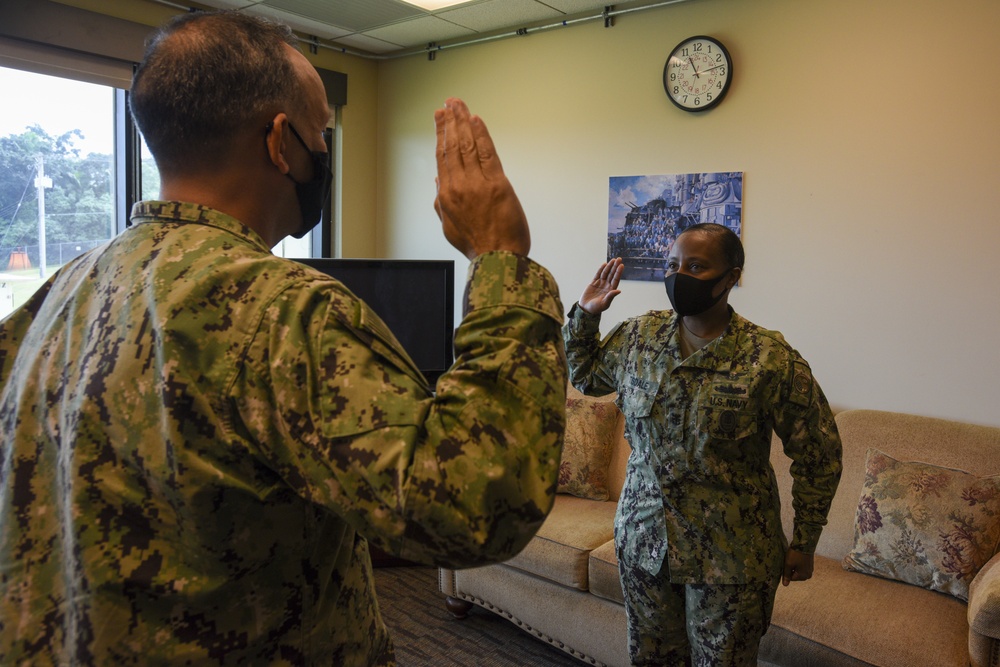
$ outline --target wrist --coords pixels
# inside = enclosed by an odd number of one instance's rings
[[[592,312],[585,307],[580,301],[577,301],[571,310],[571,314],[573,311],[577,311],[579,316],[586,318],[595,319],[600,318],[602,311]]]
[[[507,241],[503,242],[495,241],[495,242],[470,246],[464,254],[470,261],[481,255],[493,252],[508,252],[523,257],[527,257],[530,250],[530,242]]]

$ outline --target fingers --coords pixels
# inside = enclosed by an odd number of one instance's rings
[[[610,283],[612,289],[617,288],[620,281],[624,266],[621,258],[615,258],[602,264],[595,275],[594,280],[604,283]]]
[[[606,281],[613,264],[614,260],[613,260],[602,263],[595,274],[594,279],[596,281]]]
[[[447,132],[446,133],[447,113],[445,109],[437,109],[434,114],[436,137],[436,149],[437,175],[435,182],[437,191],[439,194],[444,184],[448,179],[448,172],[446,159],[448,155],[446,148]],[[439,210],[437,199],[435,202],[435,208]]]
[[[621,258],[615,258],[613,261],[614,266],[611,278],[611,286],[613,290],[618,288],[624,270],[624,265]]]
[[[434,114],[435,123],[437,175],[435,182],[437,195],[433,206],[440,220],[447,226],[448,222],[442,198],[448,197],[463,186],[463,162],[461,152],[458,147],[459,138],[458,121],[456,117],[457,104],[455,100],[449,98],[444,108],[436,110]]]
[[[450,97],[446,102],[444,108],[436,110],[434,115],[437,141],[436,153],[439,173],[449,168],[459,170],[473,163],[478,163],[477,147],[471,124],[471,116],[468,108],[462,100]]]
[[[495,147],[485,125],[478,116],[472,116],[462,99],[449,98],[442,109],[435,110],[437,177],[437,196],[434,208],[443,222],[446,239],[470,259],[487,251],[502,250],[526,256],[530,248],[530,234],[524,212],[510,182],[503,173]]]
[[[446,103],[447,107],[452,110],[452,122],[445,128],[452,132],[454,143],[451,144],[453,148],[457,145],[456,157],[463,168],[467,170],[478,166],[478,156],[476,143],[471,124],[471,115],[468,108],[463,101],[452,98]]]
[[[492,139],[484,122],[477,116],[472,116],[470,120],[470,126],[477,151],[478,165],[487,178],[498,178],[503,177],[503,170]]]
[[[444,108],[436,110],[434,115],[436,136],[436,155],[438,174],[438,189],[450,187],[453,173],[458,173],[462,168],[462,154],[459,148],[460,137],[459,124],[456,114],[464,104],[460,105],[453,99],[449,99],[446,103]],[[471,142],[471,130],[467,134]]]
[[[489,178],[503,178],[503,170],[493,141],[485,124],[479,116],[472,115],[463,100],[456,98],[448,98],[443,109],[438,109],[435,113],[435,119],[437,139],[437,156],[439,172],[449,166],[454,169],[473,170],[480,171]]]
[[[785,570],[782,577],[782,586],[788,586],[790,582],[797,581],[805,581],[811,578],[811,573],[805,573],[794,567],[792,567]]]
[[[811,579],[813,572],[813,555],[803,553],[790,549],[786,553],[782,577],[782,586],[788,586],[791,581],[805,581]]]
[[[618,287],[624,268],[621,258],[615,258],[600,265],[593,279],[586,287],[578,303],[583,310],[593,315],[598,314],[608,309],[613,301],[621,292]]]

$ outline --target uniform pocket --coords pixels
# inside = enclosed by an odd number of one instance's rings
[[[636,387],[625,390],[621,395],[619,408],[625,416],[635,418],[648,418],[651,414],[655,403],[656,393],[655,387],[652,391],[645,391]]]

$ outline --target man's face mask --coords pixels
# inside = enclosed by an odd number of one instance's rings
[[[667,294],[674,311],[681,316],[689,316],[698,315],[706,311],[716,304],[726,292],[724,291],[717,296],[713,296],[712,292],[717,285],[729,276],[730,272],[726,271],[717,278],[704,280],[682,273],[675,273],[665,276],[664,281]]]
[[[286,176],[294,182],[302,220],[302,227],[292,235],[296,238],[302,238],[320,222],[324,210],[330,198],[332,181],[332,173],[328,165],[328,153],[310,150],[295,128],[289,122],[288,127],[304,148],[309,152],[313,167],[312,178],[304,182],[297,181],[289,172]]]

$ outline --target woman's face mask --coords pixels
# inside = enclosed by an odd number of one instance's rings
[[[698,315],[706,311],[716,304],[727,291],[723,290],[718,296],[713,296],[713,289],[729,275],[729,270],[714,279],[701,279],[685,274],[676,272],[665,276],[664,280],[665,288],[673,310],[680,316]]]

